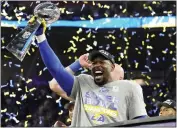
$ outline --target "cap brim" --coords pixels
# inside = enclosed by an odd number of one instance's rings
[[[166,103],[159,103],[158,106],[158,108],[162,108],[160,107],[164,106],[168,108],[174,108]]]

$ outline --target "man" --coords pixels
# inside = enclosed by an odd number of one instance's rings
[[[73,101],[68,102],[70,103],[65,104],[64,108],[68,110],[69,112],[69,117],[70,121],[72,121],[73,113],[75,102]]]
[[[115,67],[113,71],[112,73],[111,71],[111,76],[113,80],[114,81],[119,80],[123,80],[124,78],[124,71],[122,67],[120,65],[116,64],[115,63]]]
[[[162,102],[158,104],[158,108],[160,109],[159,116],[175,116],[176,114],[176,102],[173,100],[169,99],[167,100],[162,103]]]
[[[53,78],[49,83],[50,89],[56,93],[63,98],[70,101],[74,101],[71,97],[67,96],[66,92],[62,89],[55,79]],[[113,71],[112,73],[111,71],[111,78],[112,76],[113,80],[117,81],[115,80],[123,80],[124,78],[124,71],[122,67],[120,65],[116,64],[115,63],[115,67]],[[79,58],[79,62],[81,66],[85,68],[89,68],[90,65],[89,64],[87,60],[88,60],[88,55],[86,54],[82,55]],[[74,74],[74,73],[71,69],[69,65],[66,69],[69,73]],[[78,65],[78,71],[80,67]],[[76,61],[75,63],[77,63]]]
[[[142,90],[140,86],[132,82],[126,80],[114,81],[111,77],[110,72],[112,72],[115,68],[113,56],[107,52],[102,50],[93,52],[89,54],[89,59],[92,63],[91,70],[91,75],[82,74],[78,76],[74,76],[70,74],[66,71],[58,58],[50,47],[44,34],[46,27],[44,19],[42,22],[42,26],[38,29],[36,33],[36,37],[39,47],[40,53],[44,63],[47,67],[51,74],[61,86],[63,90],[75,100],[75,105],[73,117],[71,126],[79,127],[84,126],[94,126],[122,121],[146,116],[147,115],[143,98]]]
[[[72,120],[74,107],[75,102],[73,101],[68,102],[70,103],[65,104],[64,108],[69,111],[69,118],[66,120],[65,125],[63,122],[59,121],[59,120],[55,122],[54,127],[63,127],[70,126]]]

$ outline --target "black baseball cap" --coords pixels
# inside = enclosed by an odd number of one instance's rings
[[[158,106],[160,108],[163,106],[168,108],[172,108],[176,110],[176,102],[174,100],[168,99],[166,101],[162,102],[159,103]]]
[[[66,109],[68,109],[73,105],[74,107],[75,102],[73,101],[70,102],[64,105],[65,110]]]
[[[100,50],[96,51],[92,51],[90,54],[89,52],[89,55],[88,59],[91,61],[93,61],[96,57],[101,56],[108,60],[109,60],[114,64],[115,63],[114,56],[112,55],[108,52],[104,50]]]

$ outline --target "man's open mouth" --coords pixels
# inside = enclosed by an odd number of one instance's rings
[[[96,70],[94,73],[95,79],[101,79],[103,76],[103,72],[99,70]]]

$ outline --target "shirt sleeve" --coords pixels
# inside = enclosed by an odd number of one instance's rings
[[[142,89],[140,85],[135,83],[131,82],[132,85],[130,86],[132,87],[131,90],[129,104],[128,111],[128,115],[130,120],[136,117],[143,116],[143,115],[147,115],[147,113],[145,107],[144,99]]]

